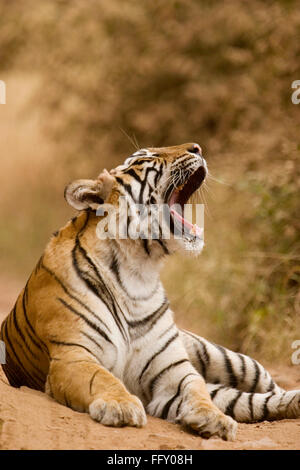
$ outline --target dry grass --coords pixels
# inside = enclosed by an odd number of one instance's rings
[[[218,179],[228,181],[228,186],[210,181],[205,231],[206,249],[199,259],[170,259],[166,265],[163,276],[179,322],[212,339],[260,358],[289,360],[292,340],[299,339],[300,326],[299,269],[299,160],[300,155],[299,120],[300,107],[291,103],[291,82],[300,78],[300,13],[296,1],[262,1],[245,2],[197,1],[141,2],[114,0],[105,3],[99,0],[68,2],[61,0],[30,0],[22,2],[0,0],[1,78],[7,81],[7,104],[1,107],[1,202],[2,220],[0,224],[1,260],[4,271],[23,276],[29,273],[51,232],[61,225],[70,212],[62,199],[63,187],[71,179],[96,174],[104,167],[110,168],[132,152],[133,146],[123,133],[127,133],[142,146],[168,145],[197,140],[204,149],[211,172]]]
[[[6,74],[4,78],[8,86],[8,98],[6,106],[0,106],[0,144],[2,149],[0,178],[1,198],[0,242],[1,246],[0,258],[2,279],[4,271],[12,276],[21,276],[28,275],[39,257],[50,234],[60,226],[71,212],[63,200],[63,191],[64,185],[68,180],[68,175],[63,174],[60,167],[52,160],[56,148],[41,134],[41,116],[38,107],[32,108],[31,101],[40,84],[39,78],[25,73]]]

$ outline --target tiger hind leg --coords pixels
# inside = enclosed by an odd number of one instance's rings
[[[245,392],[218,384],[207,384],[207,388],[214,404],[225,414],[230,416],[239,422],[255,422],[269,420],[277,420],[287,418],[300,418],[300,390],[275,392],[271,391],[264,393],[251,393]]]
[[[193,365],[206,381],[208,390],[215,405],[224,413],[232,417],[239,422],[251,422],[267,420],[277,420],[285,418],[300,418],[300,390],[285,391],[275,383],[268,371],[257,361],[245,355],[231,351],[221,346],[217,345],[189,332],[181,330],[180,335]]]
[[[216,384],[221,384],[227,387],[250,393],[266,393],[270,392],[283,394],[284,390],[276,384],[268,371],[257,361],[246,355],[234,352],[223,347],[210,342],[201,337],[186,331],[180,329],[180,334],[185,347],[188,353],[190,360],[195,368],[203,377],[207,383]]]

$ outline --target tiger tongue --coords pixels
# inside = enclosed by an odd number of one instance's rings
[[[197,224],[192,224],[181,216],[177,211],[172,208],[171,207],[170,212],[174,218],[176,218],[180,223],[180,224],[184,226],[188,229],[190,234],[199,237],[197,238],[202,238],[203,236],[203,229],[196,225]]]

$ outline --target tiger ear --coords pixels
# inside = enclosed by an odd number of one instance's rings
[[[69,184],[65,189],[64,195],[67,202],[73,207],[78,210],[82,210],[90,208],[96,210],[100,204],[103,204],[110,194],[115,181],[114,177],[105,170],[98,176],[97,180],[84,180],[86,179],[77,180]]]

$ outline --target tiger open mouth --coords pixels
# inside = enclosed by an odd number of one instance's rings
[[[187,203],[190,198],[199,188],[203,182],[206,176],[206,170],[204,166],[200,166],[199,168],[195,170],[192,174],[188,176],[184,183],[179,186],[173,187],[170,195],[167,201],[168,207],[169,205],[171,215],[174,222],[174,226],[182,232],[189,238],[203,238],[203,231],[200,227],[195,224],[193,224],[184,218],[184,207]],[[181,209],[180,213],[175,209],[174,205],[179,205]]]

